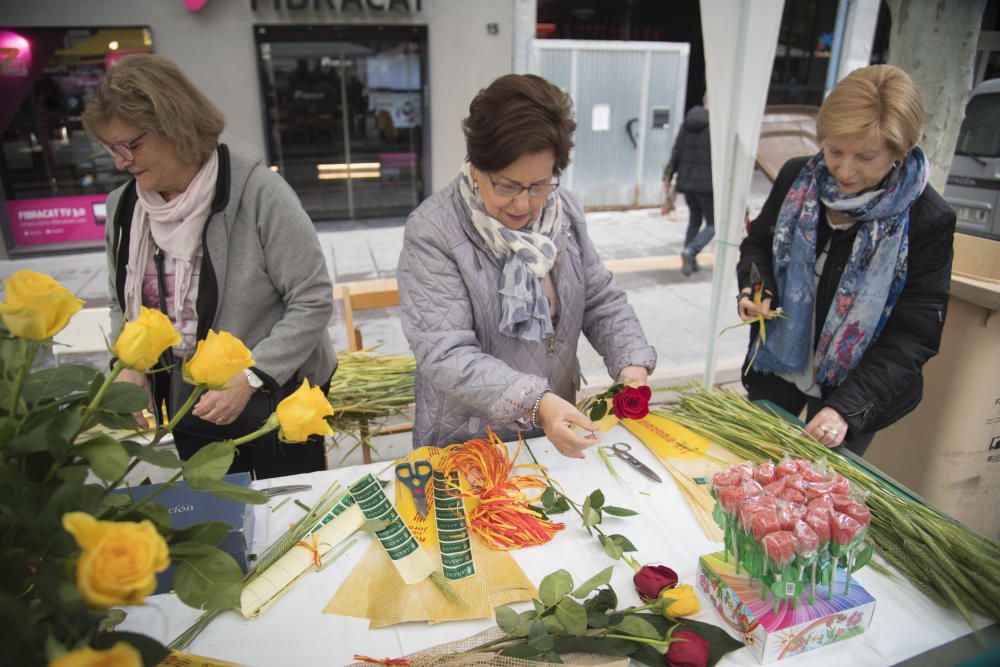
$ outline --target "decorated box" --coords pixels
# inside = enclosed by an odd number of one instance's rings
[[[189,489],[185,481],[179,481],[158,495],[155,500],[166,509],[171,518],[173,529],[180,530],[205,521],[221,521],[230,525],[230,532],[217,547],[230,554],[245,573],[248,569],[250,549],[253,543],[254,512],[252,505],[220,498],[208,492]],[[160,488],[161,484],[133,486],[129,489],[117,489],[114,493],[130,493],[135,502],[141,500]],[[158,575],[156,594],[169,592],[172,588],[174,565]],[[249,486],[251,481],[250,473],[243,472],[224,475],[221,481],[242,486]]]
[[[776,600],[758,579],[752,582],[744,570],[738,573],[732,557],[727,561],[722,551],[700,557],[698,579],[700,587],[707,593],[716,609],[725,621],[724,627],[735,637],[744,641],[751,653],[762,663],[772,662],[862,634],[870,623],[876,600],[854,579],[847,588],[847,572],[841,568],[835,569],[832,599],[826,586],[818,583],[810,605],[811,592],[804,590],[798,598]]]

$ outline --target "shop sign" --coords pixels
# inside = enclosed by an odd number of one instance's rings
[[[422,0],[258,0],[250,0],[251,9],[256,12],[261,8],[269,7],[275,11],[286,11],[290,12],[303,11],[354,11],[367,12],[377,11],[381,12],[398,11],[405,12],[422,11]]]
[[[31,51],[29,41],[22,36],[8,30],[0,30],[0,76],[9,77],[28,77],[31,63]]]
[[[81,196],[12,200],[6,202],[7,210],[15,245],[19,246],[103,240],[106,217],[105,203],[107,194]]]

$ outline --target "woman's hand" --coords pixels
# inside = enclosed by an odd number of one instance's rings
[[[147,376],[142,372],[126,368],[120,371],[114,381],[117,382],[130,382],[142,388],[149,396],[147,404],[147,408],[150,412],[154,412],[153,401]],[[147,429],[150,425],[141,410],[133,413],[137,426],[141,429]]]
[[[598,443],[595,433],[598,429],[596,425],[574,406],[554,393],[548,392],[543,396],[538,409],[538,420],[541,425],[546,436],[561,454],[567,457],[584,459],[583,450]],[[578,426],[591,433],[582,438],[572,430],[573,426]]]
[[[763,298],[760,305],[755,304],[752,298],[750,289],[746,288],[740,292],[738,303],[738,310],[740,319],[745,322],[755,320],[762,315],[766,317],[771,311],[771,298],[767,297]]]
[[[833,448],[841,445],[847,435],[848,425],[841,415],[831,408],[825,407],[820,410],[806,426],[806,432],[820,443],[829,448]]]
[[[642,386],[648,384],[648,369],[643,366],[626,366],[621,370],[617,379],[617,383],[633,386]]]
[[[192,411],[193,415],[205,421],[222,426],[233,423],[242,413],[255,390],[250,386],[245,374],[241,371],[232,377],[228,383],[225,391],[208,390],[200,397]]]

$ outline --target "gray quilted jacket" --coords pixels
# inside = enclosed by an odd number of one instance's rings
[[[581,330],[602,356],[612,379],[629,364],[655,368],[656,352],[647,343],[635,313],[602,262],[586,232],[583,210],[574,196],[560,190],[564,210],[561,228],[556,234],[557,258],[551,274],[557,293],[559,315],[554,338],[539,342],[527,342],[500,334],[501,302],[497,289],[502,268],[475,231],[455,181],[422,203],[408,218],[397,275],[403,316],[403,328],[417,362],[414,446],[453,444],[484,436],[489,424],[503,440],[510,440],[529,427],[525,419],[540,392],[548,388],[572,403],[581,380],[576,351]]]

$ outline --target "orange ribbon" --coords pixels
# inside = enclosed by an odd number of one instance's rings
[[[303,547],[312,553],[312,560],[318,572],[321,569],[322,565],[321,555],[319,549],[319,544],[316,535],[311,535],[312,541],[312,545],[304,540],[297,542],[295,546]]]
[[[390,658],[378,659],[358,654],[354,654],[353,659],[360,662],[391,666],[395,665],[402,666],[408,666],[412,664],[409,660],[402,658]]]

